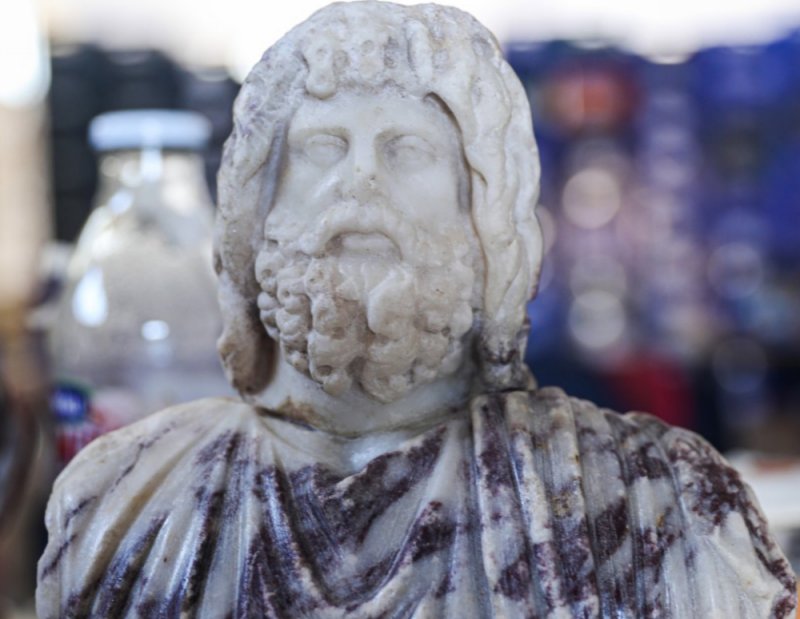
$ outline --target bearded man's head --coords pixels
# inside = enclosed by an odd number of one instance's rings
[[[225,328],[218,347],[232,384],[245,396],[257,394],[269,383],[276,344],[287,362],[335,396],[353,384],[383,403],[395,400],[417,386],[458,371],[473,342],[488,388],[509,388],[524,382],[525,303],[536,288],[542,241],[533,211],[538,187],[538,164],[525,94],[488,30],[455,9],[430,5],[411,7],[364,2],[330,5],[293,30],[268,51],[246,79],[234,109],[234,130],[226,145],[219,178],[220,198],[215,256]]]

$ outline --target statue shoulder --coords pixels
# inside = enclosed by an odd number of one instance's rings
[[[110,578],[124,579],[125,572],[136,567],[136,556],[122,556],[119,551],[134,539],[144,544],[164,523],[165,516],[176,505],[191,502],[206,476],[219,471],[218,461],[229,467],[230,459],[242,437],[263,431],[257,411],[245,403],[231,399],[209,398],[165,409],[131,425],[98,438],[81,451],[58,477],[49,500],[45,520],[49,536],[48,545],[38,565],[37,612],[44,619],[59,616],[81,616],[98,612],[103,616],[116,616],[112,601],[109,608],[97,608],[95,596],[89,589]]]
[[[51,503],[57,497],[70,504],[84,502],[85,495],[116,487],[144,460],[152,464],[159,460],[173,461],[213,435],[228,432],[246,422],[255,412],[249,405],[232,399],[222,398],[207,398],[167,408],[130,425],[97,438],[77,454],[59,476],[54,485]]]
[[[556,387],[507,394],[504,409],[513,436],[523,430],[524,437],[515,444],[530,444],[533,462],[548,461],[544,478],[563,479],[582,489],[577,502],[585,513],[587,540],[600,581],[628,582],[616,566],[631,563],[641,565],[632,580],[631,610],[670,605],[676,616],[731,617],[790,617],[796,604],[795,575],[769,533],[755,495],[734,468],[703,438],[688,430],[669,425],[650,415],[639,413],[621,414],[569,396]]]
[[[755,494],[741,476],[715,448],[699,435],[686,429],[670,426],[652,416],[639,413],[630,413],[625,416],[630,424],[641,428],[660,443],[670,468],[672,480],[681,498],[682,508],[698,542],[698,572],[706,571],[724,582],[726,575],[734,585],[729,588],[730,599],[746,598],[753,613],[746,616],[794,617],[797,600],[796,579],[790,565],[773,539]]]

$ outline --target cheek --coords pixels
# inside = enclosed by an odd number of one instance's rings
[[[271,216],[280,219],[288,218],[294,220],[312,217],[316,216],[321,210],[330,205],[336,194],[336,180],[331,171],[323,172],[306,162],[297,162],[287,166],[285,173],[279,180],[279,191],[273,205]]]
[[[391,197],[393,206],[404,213],[408,218],[421,223],[451,223],[459,218],[459,205],[458,192],[459,182],[458,171],[455,165],[447,161],[440,161],[403,178],[394,180]]]

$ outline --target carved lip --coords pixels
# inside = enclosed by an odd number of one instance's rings
[[[401,253],[399,248],[393,240],[385,234],[378,232],[344,232],[333,237],[328,245],[335,251],[351,253],[361,253],[373,255],[392,256],[399,257]]]

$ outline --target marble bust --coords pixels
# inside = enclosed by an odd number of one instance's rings
[[[97,440],[81,452],[56,482],[47,513],[50,542],[39,564],[38,617],[490,618],[569,617],[784,618],[796,607],[794,575],[772,539],[750,489],[701,437],[641,414],[618,415],[550,388],[540,390],[521,359],[526,337],[525,304],[535,289],[542,250],[535,210],[539,170],[527,99],[491,34],[467,14],[451,8],[362,2],[330,5],[290,32],[261,58],[242,87],[222,165],[215,259],[225,326],[218,345],[226,372],[243,399],[209,399],[174,407]]]

